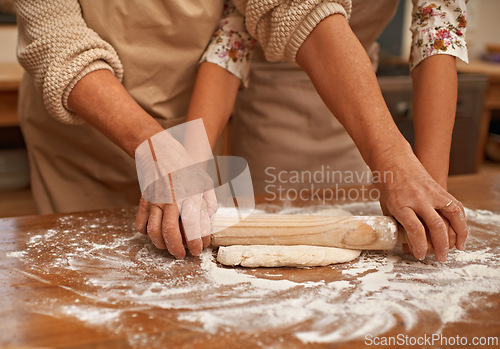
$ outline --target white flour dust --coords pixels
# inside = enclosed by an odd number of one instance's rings
[[[441,264],[431,258],[422,263],[406,256],[399,250],[388,252],[365,252],[354,262],[322,268],[298,269],[292,273],[284,273],[283,269],[258,270],[221,267],[216,263],[211,249],[204,251],[200,258],[191,257],[183,261],[175,261],[164,252],[156,249],[144,235],[132,233],[132,218],[124,211],[123,225],[110,224],[105,217],[96,217],[77,225],[70,223],[69,218],[60,221],[59,226],[30,236],[23,251],[12,251],[7,256],[18,259],[23,263],[22,273],[56,284],[74,295],[74,302],[70,304],[41,298],[32,300],[30,305],[35,312],[61,317],[75,318],[89,325],[129,336],[130,342],[142,337],[142,329],[123,326],[121,322],[144,313],[153,320],[171,316],[197,331],[214,334],[230,331],[243,332],[276,331],[293,327],[294,336],[302,342],[339,342],[363,338],[365,334],[382,334],[398,326],[407,331],[418,329],[423,317],[434,319],[436,334],[448,323],[467,321],[468,313],[476,311],[476,303],[488,295],[497,294],[500,289],[500,251],[498,245],[492,246],[489,241],[499,238],[500,216],[491,212],[467,210],[471,231],[466,252],[451,250],[448,263]],[[377,203],[345,204],[341,208],[355,214],[371,215],[380,214]],[[320,207],[303,209],[286,209],[282,213],[315,213]],[[37,262],[39,255],[46,256],[46,262]],[[170,309],[169,316],[160,310]]]

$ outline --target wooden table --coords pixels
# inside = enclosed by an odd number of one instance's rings
[[[52,215],[32,216],[0,220],[0,347],[7,348],[208,348],[231,347],[245,348],[266,347],[286,348],[297,347],[365,348],[364,336],[370,333],[381,337],[412,336],[422,338],[440,333],[448,338],[458,336],[471,340],[475,337],[486,336],[498,339],[500,332],[500,240],[500,178],[496,173],[451,178],[450,189],[465,205],[475,209],[489,209],[497,212],[469,211],[471,232],[467,253],[451,252],[449,261],[442,265],[432,259],[422,263],[405,256],[398,250],[393,252],[364,252],[359,260],[341,265],[307,269],[279,268],[261,269],[223,268],[215,263],[209,251],[200,258],[190,257],[183,261],[174,261],[165,253],[154,248],[145,237],[135,234],[133,230],[134,208]],[[359,203],[344,206],[353,213],[377,214],[376,204]],[[418,347],[437,347],[436,343]]]

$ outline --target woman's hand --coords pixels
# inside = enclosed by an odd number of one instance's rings
[[[207,247],[210,243],[210,219],[217,209],[217,204],[213,189],[202,194],[193,196],[185,199],[181,204],[174,202],[170,204],[155,204],[148,202],[143,198],[141,198],[138,211],[136,216],[135,227],[142,234],[148,235],[155,246],[160,249],[167,249],[175,258],[180,259],[184,258],[186,254],[184,243],[185,242],[191,254],[195,256],[199,255],[203,248]],[[188,230],[191,239],[186,238]]]
[[[384,168],[392,173],[392,180],[386,183],[377,183],[378,187],[381,192],[381,205],[384,213],[394,216],[406,230],[407,234],[408,246],[404,247],[406,252],[411,252],[417,259],[422,260],[429,254],[434,253],[437,260],[442,262],[446,261],[449,249],[455,246],[460,250],[464,249],[468,231],[464,209],[461,203],[438,184],[427,172],[413,154],[400,155],[393,154],[387,157]]]
[[[185,250],[183,245],[184,241],[192,255],[196,256],[200,254],[203,248],[209,246],[211,229],[210,219],[217,210],[218,206],[212,180],[200,163],[211,158],[212,154],[208,141],[203,141],[205,131],[201,122],[195,122],[179,125],[174,133],[182,132],[184,141],[182,146],[168,131],[164,131],[144,141],[136,150],[135,155],[142,195],[136,219],[135,226],[138,231],[149,236],[156,247],[162,249],[167,249],[175,257],[179,259],[185,257]]]
[[[449,245],[448,244],[450,250],[451,249],[455,246],[457,236],[453,229],[450,225],[448,220],[446,218],[442,217],[447,227],[448,231]],[[429,235],[427,233],[427,244],[428,242],[427,256],[430,255],[434,254],[434,248],[431,240],[430,239]],[[404,252],[409,255],[413,255],[413,252],[411,246],[406,243],[402,245],[402,247]]]

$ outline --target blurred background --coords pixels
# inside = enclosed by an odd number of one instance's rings
[[[500,0],[471,0],[468,4],[468,17],[467,38],[471,63],[468,66],[458,61],[459,79],[459,95],[457,109],[457,117],[453,138],[450,171],[451,175],[461,175],[484,171],[495,172],[500,178],[500,20]],[[6,217],[37,214],[31,195],[27,155],[17,116],[18,90],[23,71],[16,61],[16,45],[17,35],[15,14],[11,0],[0,0],[0,217]],[[401,0],[396,16],[380,37],[380,67],[377,75],[386,101],[398,126],[407,139],[412,142],[413,138],[411,97],[411,84],[407,61],[411,39],[409,29],[411,9],[411,0]]]

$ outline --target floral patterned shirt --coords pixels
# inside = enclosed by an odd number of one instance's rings
[[[410,69],[412,69],[425,59],[435,54],[446,54],[455,56],[468,63],[468,53],[465,39],[466,23],[466,0],[413,0],[413,8],[411,29],[412,35],[412,43],[410,59]],[[218,29],[213,36],[211,41],[199,62],[210,62],[219,65],[241,79],[243,85],[247,87],[251,60],[256,42],[246,30],[243,16],[234,6],[230,0],[225,1],[223,16]]]
[[[414,7],[413,9],[411,30],[412,32],[412,44],[410,60],[410,68],[412,69],[427,57],[438,54],[446,54],[456,56],[468,64],[468,53],[465,38],[465,34],[467,21],[466,16],[466,0],[413,0]]]
[[[214,34],[210,43],[199,62],[210,62],[219,65],[241,79],[243,85],[248,87],[248,79],[251,59],[253,55],[254,49],[257,41],[248,33],[245,27],[244,17],[235,7],[231,1],[225,0],[223,15],[218,29]]]

